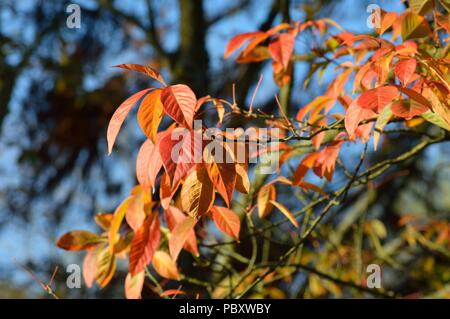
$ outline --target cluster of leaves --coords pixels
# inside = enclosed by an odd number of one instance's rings
[[[163,87],[146,89],[135,94],[120,105],[112,117],[107,132],[108,148],[110,153],[123,122],[133,106],[138,104],[137,121],[147,137],[139,152],[136,164],[136,174],[139,184],[112,214],[97,214],[95,220],[104,232],[99,235],[84,231],[72,231],[62,236],[57,243],[59,247],[69,250],[87,250],[83,271],[87,285],[91,286],[95,280],[100,287],[106,286],[113,276],[116,268],[116,258],[130,258],[125,287],[126,296],[133,299],[140,296],[149,263],[161,277],[172,280],[183,279],[175,261],[183,249],[195,256],[200,254],[197,244],[197,235],[204,224],[200,220],[210,217],[222,232],[235,240],[239,240],[242,216],[231,209],[234,191],[250,195],[250,205],[245,209],[248,216],[257,210],[259,217],[265,220],[276,207],[294,227],[299,228],[298,217],[277,199],[276,185],[280,184],[315,192],[334,205],[333,198],[346,194],[357,176],[353,177],[342,192],[327,194],[323,188],[306,181],[305,177],[310,170],[320,178],[331,181],[343,145],[360,141],[367,144],[372,137],[376,148],[386,125],[391,124],[417,129],[429,123],[445,130],[450,130],[449,79],[450,47],[447,43],[450,27],[448,16],[434,10],[433,1],[415,1],[412,8],[402,13],[382,12],[378,36],[352,34],[330,19],[281,24],[264,32],[260,31],[241,34],[231,39],[224,54],[227,58],[246,44],[236,58],[238,63],[251,63],[271,59],[275,82],[281,87],[291,82],[293,64],[302,58],[294,52],[296,40],[307,31],[321,36],[323,45],[311,53],[322,60],[314,65],[305,84],[315,75],[319,77],[333,65],[334,79],[323,94],[301,107],[295,118],[290,118],[280,109],[280,116],[276,117],[245,110],[232,102],[208,96],[197,98],[192,90],[184,84],[167,85],[159,73],[152,68],[133,64],[125,64],[118,67],[140,72],[160,82]],[[250,154],[246,153],[246,142],[235,143],[237,136],[224,133],[225,141],[210,141],[195,143],[196,134],[203,135],[207,129],[204,125],[200,128],[195,127],[194,120],[201,119],[207,110],[206,105],[213,105],[217,113],[217,127],[221,127],[227,115],[265,119],[267,126],[280,128],[282,133],[273,149],[280,151],[280,166],[299,156],[294,141],[311,140],[312,149],[302,159],[291,176],[279,175],[258,189],[251,189],[248,175]],[[363,229],[375,242],[387,232],[381,222],[372,219]],[[209,152],[209,145],[216,143],[232,161],[217,161]],[[326,208],[301,239],[307,239],[329,208]],[[245,278],[249,283],[267,275],[262,269]],[[321,289],[317,283],[311,282],[312,296],[321,296]],[[167,128],[159,129],[165,116],[173,121]],[[182,291],[160,290],[162,297]],[[363,176],[368,179],[376,177],[375,171],[371,171]],[[244,161],[236,161],[240,151],[246,154]],[[174,162],[172,155],[175,147],[180,161]],[[327,287],[338,295],[339,286]],[[314,257],[305,254],[303,258],[306,263]],[[390,31],[390,40],[384,35]],[[185,137],[180,140],[173,136]],[[247,285],[246,281],[237,284]]]

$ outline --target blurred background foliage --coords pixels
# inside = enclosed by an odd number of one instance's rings
[[[97,0],[71,1],[81,5],[81,29],[69,29],[66,25],[68,1],[54,0],[5,0],[0,3],[0,297],[42,297],[47,296],[32,278],[14,262],[14,258],[45,282],[51,275],[56,265],[60,267],[55,282],[60,297],[123,297],[123,272],[105,290],[65,289],[65,266],[73,262],[80,263],[82,256],[59,251],[54,245],[55,239],[67,230],[95,227],[91,221],[95,212],[111,212],[135,183],[134,167],[137,150],[144,138],[134,119],[128,120],[120,135],[113,156],[107,157],[105,133],[107,124],[116,107],[131,93],[154,84],[140,76],[114,69],[113,65],[124,63],[148,64],[161,70],[170,83],[187,83],[200,96],[207,94],[222,98],[230,98],[232,82],[236,84],[238,103],[245,105],[261,73],[266,75],[255,103],[268,114],[276,107],[273,98],[276,88],[270,74],[270,66],[263,63],[240,65],[222,58],[226,42],[234,35],[247,31],[264,30],[285,20],[300,20],[329,16],[353,32],[368,32],[366,7],[372,1],[394,12],[405,8],[401,1],[319,0],[235,0],[225,1],[207,0],[119,1]],[[349,195],[349,200],[322,231],[344,248],[330,251],[339,255],[349,246],[362,245],[350,230],[358,223],[367,223],[367,215],[381,223],[369,222],[380,244],[375,255],[386,263],[384,280],[387,287],[403,294],[412,294],[417,291],[448,296],[449,287],[438,283],[450,281],[450,270],[442,266],[448,264],[449,254],[422,243],[393,256],[404,244],[400,219],[406,214],[420,216],[426,225],[439,220],[445,225],[450,216],[450,188],[449,149],[448,144],[433,147],[402,166],[378,188],[368,191],[364,188]],[[318,93],[332,78],[332,74],[325,77],[324,83],[311,85],[305,91],[301,85],[312,65],[313,61],[305,61],[296,66],[293,91],[289,111],[291,115]],[[403,136],[400,143],[394,135],[377,154],[371,154],[371,161],[406,150],[414,144]],[[291,287],[271,291],[272,297],[300,297],[305,277],[292,283]],[[302,295],[308,297],[326,296],[334,288],[325,289],[317,282],[319,277],[309,276],[312,291]],[[348,168],[353,167],[351,156],[361,150],[348,151],[349,162],[343,161]],[[305,53],[314,45],[303,39]],[[320,260],[326,270],[333,262]],[[299,202],[294,200],[289,206],[298,208]],[[397,234],[390,241],[390,233]],[[358,261],[365,262],[364,255]],[[241,249],[248,249],[244,243]]]

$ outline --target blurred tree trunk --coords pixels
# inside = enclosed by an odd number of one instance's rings
[[[176,57],[173,62],[173,68],[174,83],[186,83],[190,85],[199,96],[205,95],[208,90],[209,74],[208,75],[209,65],[209,57],[206,48],[206,24],[203,4],[203,0],[179,0],[180,20],[179,27],[180,45]]]

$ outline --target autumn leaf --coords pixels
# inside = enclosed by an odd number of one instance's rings
[[[273,207],[273,206],[270,202],[270,201],[275,199],[276,193],[276,192],[275,188],[273,184],[269,184],[262,187],[261,187],[258,193],[257,198],[258,214],[260,218],[265,218],[271,211]]]
[[[123,102],[116,110],[113,115],[109,123],[107,131],[108,153],[111,154],[114,143],[122,125],[126,117],[133,106],[148,92],[153,89],[149,88],[136,93]]]
[[[156,178],[162,166],[162,160],[159,152],[159,148],[153,144],[151,140],[146,140],[142,145],[138,153],[136,163],[136,176],[139,183],[145,191],[149,191],[150,189],[154,189],[156,185]]]
[[[182,84],[165,87],[160,95],[161,102],[166,113],[179,124],[188,128],[192,128],[193,124],[194,113],[197,101],[196,97],[193,91],[187,86]]]
[[[225,59],[229,57],[232,53],[239,49],[245,42],[259,35],[263,35],[266,33],[262,32],[257,31],[259,32],[249,32],[240,34],[233,37],[228,43],[225,51],[224,56]]]
[[[129,270],[132,275],[134,275],[142,271],[152,259],[154,253],[157,249],[159,245],[160,239],[160,232],[158,215],[154,213],[150,216],[148,216],[142,225],[135,234],[131,243],[130,254],[129,259],[130,261]]]
[[[429,26],[425,18],[425,17],[419,15],[413,12],[408,12],[403,18],[401,26],[401,33],[403,41],[407,40],[412,39],[422,38],[431,35],[431,31]]]
[[[160,294],[161,297],[165,297],[181,295],[186,295],[186,292],[183,291],[178,289],[170,289],[166,290]]]
[[[118,206],[114,213],[113,217],[108,234],[109,238],[109,245],[112,253],[114,253],[114,247],[119,239],[120,238],[119,229],[125,216],[128,206],[132,198],[133,197],[128,197]]]
[[[181,210],[173,206],[169,206],[165,211],[165,215],[167,222],[168,227],[170,231],[173,231],[177,225],[183,222],[188,216],[184,214]],[[198,249],[196,236],[193,228],[189,233],[183,248],[191,253],[195,256],[199,256],[199,252]]]
[[[211,209],[211,216],[214,222],[219,229],[224,233],[238,240],[239,240],[240,224],[240,219],[238,215],[233,211],[225,207],[213,206]]]
[[[280,203],[273,200],[270,200],[270,203],[278,209],[287,219],[297,228],[299,228],[299,225],[295,218],[289,210],[285,206]]]
[[[161,177],[160,184],[160,201],[161,205],[164,209],[168,208],[173,197],[175,193],[179,183],[173,187],[171,185],[170,178],[169,176],[165,171]]]
[[[417,61],[414,59],[408,59],[404,60],[399,60],[395,66],[394,71],[396,75],[402,84],[403,86],[407,86],[411,81],[415,72],[417,64]]]
[[[130,70],[142,73],[158,81],[165,86],[166,85],[162,77],[158,71],[154,69],[149,66],[145,66],[137,64],[120,64],[113,67],[128,69],[129,70]]]
[[[180,280],[180,275],[177,268],[175,263],[172,259],[169,254],[163,251],[159,250],[160,251],[156,251],[153,257],[152,262],[153,267],[158,274],[163,277],[169,279],[176,280]]]
[[[225,143],[222,147],[222,143],[212,142],[208,146],[213,144],[216,146],[214,151],[223,151],[222,158],[220,158],[211,154],[212,150],[205,146],[204,154],[205,164],[208,175],[214,186],[214,187],[224,200],[227,206],[229,207],[231,202],[236,182],[236,170],[232,153],[227,148]]]
[[[236,176],[235,188],[240,192],[244,194],[248,194],[250,190],[250,183],[247,172],[246,171],[243,164],[237,163],[235,164]]]
[[[421,104],[414,101],[415,100],[405,101],[401,100],[396,102],[392,105],[391,109],[394,115],[404,118],[408,120],[414,117],[422,114],[428,111],[430,109],[426,106]]]
[[[181,250],[185,244],[194,228],[197,222],[197,220],[191,216],[187,216],[181,223],[177,224],[175,228],[172,230],[171,235],[169,241],[169,252],[175,262]]]
[[[137,116],[138,122],[141,128],[148,138],[154,143],[156,143],[157,133],[159,125],[163,117],[164,113],[164,109],[160,99],[162,90],[160,89],[156,89],[145,96],[139,108]]]
[[[297,167],[296,170],[293,175],[292,180],[293,184],[295,185],[299,185],[303,180],[306,174],[313,166],[318,156],[318,152],[314,152],[305,156],[304,158]]]
[[[357,101],[357,105],[362,108],[371,110],[375,112],[380,112],[384,107],[390,103],[396,98],[397,98],[399,94],[398,89],[394,86],[382,86],[377,88],[369,90],[361,94]]]
[[[75,230],[65,234],[58,239],[57,243],[56,243],[58,247],[66,250],[73,251],[85,250],[94,246],[98,244],[106,241],[106,239],[88,231],[80,230]]]
[[[164,168],[170,178],[171,185],[177,185],[180,180],[185,177],[188,172],[194,167],[196,162],[200,162],[202,157],[202,138],[201,132],[196,132],[192,130],[188,130],[183,128],[177,128],[161,136],[158,145],[159,150]]]
[[[212,206],[215,198],[213,185],[204,166],[200,166],[189,174],[183,184],[181,191],[181,201],[183,210],[188,214],[193,217],[201,216],[208,212]]]
[[[110,249],[106,246],[101,249],[97,255],[96,266],[97,271],[95,276],[97,284],[102,288],[106,286],[110,281],[115,273],[116,265],[116,259],[115,255],[111,254]]]
[[[97,247],[93,247],[89,249],[88,249],[87,253],[83,261],[83,277],[87,287],[90,288],[92,287],[95,279],[95,277],[97,270],[97,259],[98,249],[95,248]]]
[[[133,276],[131,273],[128,273],[125,280],[125,295],[127,299],[140,299],[145,279],[145,275],[144,271],[142,271],[137,274]]]
[[[101,228],[106,231],[107,230],[110,228],[110,225],[113,218],[113,214],[107,213],[99,213],[95,215],[94,219],[97,225]]]
[[[364,108],[360,107],[358,103],[354,101],[350,105],[346,111],[345,118],[345,122],[344,120],[346,130],[351,141],[355,138],[355,133],[358,126],[362,121],[370,119],[376,115],[374,111],[368,108]]]
[[[145,205],[151,205],[151,203],[148,194],[147,196],[144,192],[140,192],[131,197],[128,205],[125,216],[127,223],[133,230],[135,232],[141,227],[146,217]]]
[[[275,40],[270,43],[268,48],[273,60],[281,64],[286,71],[287,68],[294,49],[294,45],[295,37],[290,33],[283,33],[278,35]]]

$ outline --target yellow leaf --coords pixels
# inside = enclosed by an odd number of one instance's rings
[[[165,278],[170,279],[177,280],[181,279],[175,263],[168,253],[167,253],[163,251],[156,251],[154,255],[152,260],[152,264],[154,268],[158,273],[160,275]]]

